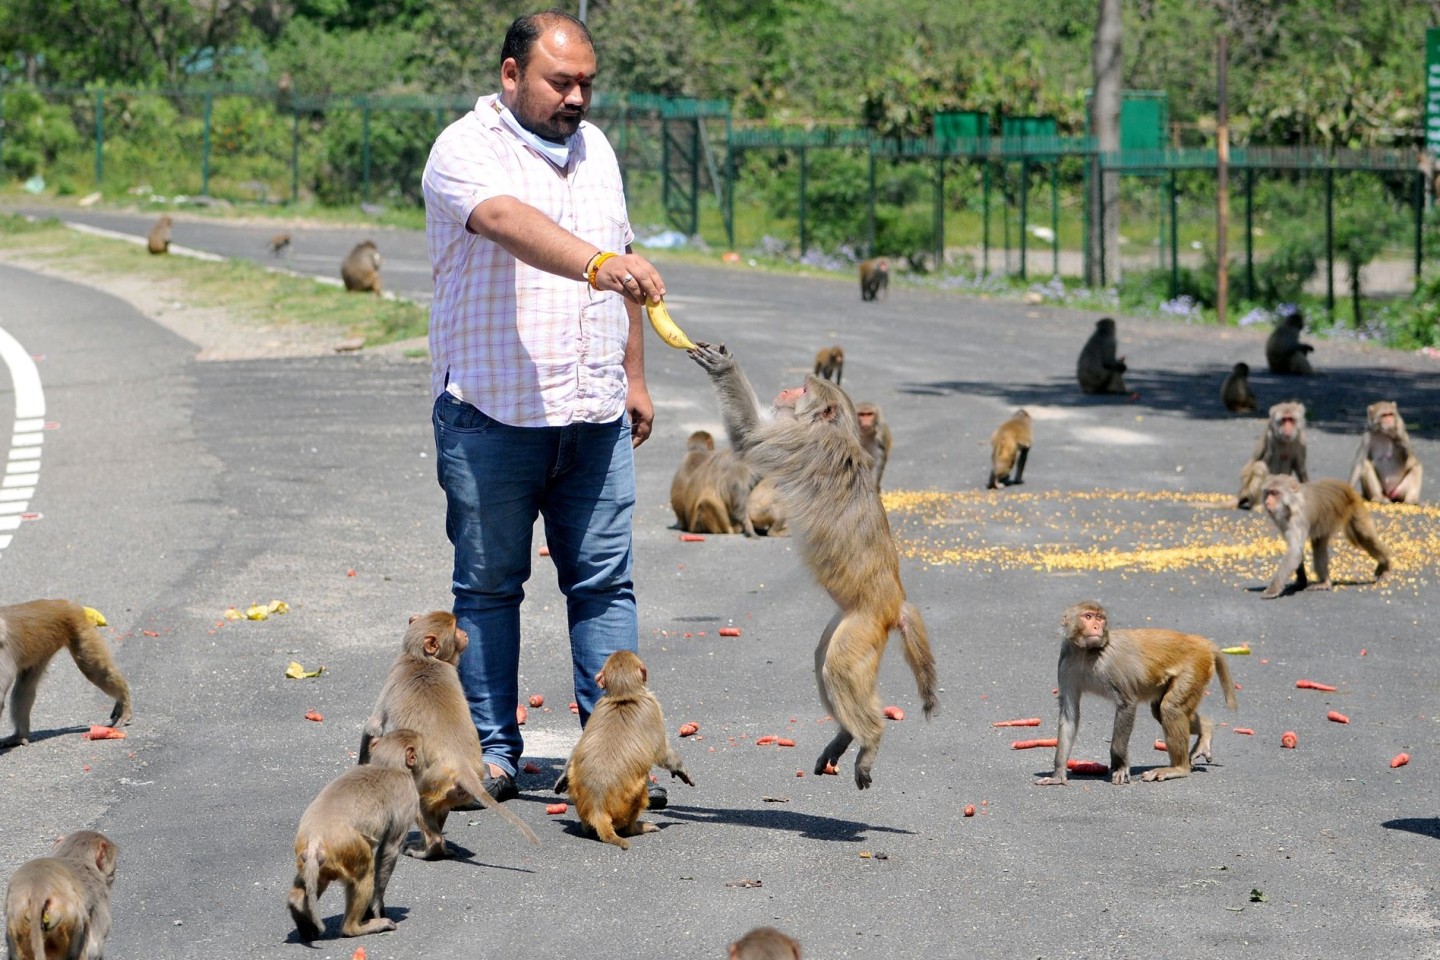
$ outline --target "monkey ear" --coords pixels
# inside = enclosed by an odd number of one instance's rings
[[[108,858],[109,844],[103,840],[98,840],[95,845],[95,861],[97,869],[104,872],[106,862]]]
[[[642,683],[648,682],[648,668],[642,665],[640,672]]]
[[[597,673],[595,677],[597,684],[601,689],[605,689],[606,685],[605,671],[603,669]]]
[[[417,753],[416,748],[412,745],[406,746],[405,757],[405,767],[412,768],[417,764]]]
[[[415,615],[411,615],[408,620],[406,624],[412,624],[419,618],[419,614]]]
[[[423,643],[423,648],[426,654],[430,656],[437,656],[440,647],[438,637],[434,634],[426,634]]]
[[[827,422],[832,422],[836,420],[838,415],[838,407],[834,404],[828,404],[819,412],[819,419],[823,420]]]

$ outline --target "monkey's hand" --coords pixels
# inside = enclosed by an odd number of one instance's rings
[[[683,767],[677,767],[670,770],[672,779],[677,778],[681,779],[684,783],[693,787],[696,784]]]
[[[724,344],[714,345],[701,341],[696,344],[695,348],[687,351],[688,355],[694,360],[713,378],[728,372],[735,366],[735,361]]]

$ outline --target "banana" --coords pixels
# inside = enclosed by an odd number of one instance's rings
[[[696,346],[680,328],[675,324],[663,302],[647,303],[645,308],[649,320],[655,331],[666,344],[677,349],[694,349]]]

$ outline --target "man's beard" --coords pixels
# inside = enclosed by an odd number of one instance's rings
[[[586,111],[582,109],[573,110],[569,107],[565,107],[553,114],[544,117],[538,116],[530,98],[525,94],[523,83],[517,92],[515,103],[511,111],[522,127],[541,138],[553,142],[562,143],[575,133],[585,116]]]

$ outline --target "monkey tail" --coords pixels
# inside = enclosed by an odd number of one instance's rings
[[[534,832],[519,817],[499,803],[494,797],[487,792],[476,777],[462,778],[460,784],[462,788],[473,796],[485,807],[494,811],[508,821],[533,845],[538,845],[539,841]]]
[[[50,908],[50,902],[48,898],[37,901],[33,900],[31,902],[33,913],[30,924],[31,954],[38,959],[46,957],[45,940],[45,918],[51,915]],[[52,926],[56,922],[52,920]]]
[[[1234,684],[1232,683],[1225,654],[1217,651],[1214,655],[1215,671],[1220,680],[1227,707],[1234,711],[1237,707],[1237,701],[1234,691]]]
[[[936,669],[925,623],[917,607],[909,601],[902,603],[898,627],[902,637],[904,657],[915,677],[925,716],[929,720],[938,708],[936,692]]]
[[[304,854],[304,871],[305,905],[309,912],[311,920],[317,930],[323,930],[324,926],[318,906],[320,896],[319,891],[320,873],[327,857],[326,851],[322,840],[317,837],[311,839]]]

